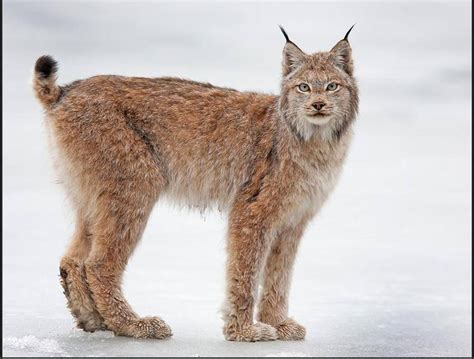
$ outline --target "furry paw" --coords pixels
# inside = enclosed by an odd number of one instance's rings
[[[60,282],[67,300],[67,304],[72,314],[76,321],[76,326],[81,329],[87,332],[94,332],[97,330],[107,330],[107,326],[105,324],[103,319],[98,312],[96,308],[83,273],[83,269],[79,265],[69,258],[66,257],[62,259],[62,263],[60,269]]]
[[[306,329],[291,318],[287,318],[282,322],[278,325],[276,327],[278,334],[278,340],[304,340],[306,333]]]
[[[172,336],[172,332],[170,327],[159,317],[146,317],[134,320],[121,327],[115,334],[119,336],[128,336],[136,338],[146,338],[163,339]]]
[[[270,341],[278,339],[278,333],[276,329],[270,325],[259,322],[248,326],[238,330],[234,330],[229,328],[228,326],[224,328],[224,335],[226,340],[233,341],[247,342],[266,341]]]
[[[98,330],[103,331],[108,330],[108,329],[103,320],[97,312],[90,312],[88,313],[83,313],[77,315],[73,313],[73,315],[77,318],[76,321],[77,328],[84,330],[84,331],[92,333]]]

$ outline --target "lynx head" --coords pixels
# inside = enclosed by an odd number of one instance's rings
[[[280,114],[289,124],[298,137],[304,140],[308,140],[316,134],[327,140],[338,139],[349,127],[356,115],[358,106],[358,90],[353,74],[353,68],[352,53],[348,38],[351,28],[343,39],[338,42],[329,52],[319,52],[312,54],[306,54],[295,44],[289,38],[284,29],[280,27],[286,39],[286,43],[283,50],[281,95],[279,105]]]

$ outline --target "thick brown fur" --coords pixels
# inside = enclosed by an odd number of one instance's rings
[[[238,341],[295,340],[304,338],[306,329],[288,316],[288,295],[293,265],[299,242],[307,224],[319,210],[336,183],[351,140],[351,126],[357,113],[358,97],[349,42],[344,38],[331,51],[307,55],[288,39],[283,52],[283,77],[280,96],[245,92],[174,78],[135,78],[116,76],[98,76],[63,86],[56,85],[56,62],[49,56],[40,57],[35,68],[34,87],[37,97],[44,106],[58,170],[76,214],[76,232],[69,248],[60,265],[61,282],[72,313],[79,327],[87,331],[109,329],[120,335],[142,338],[165,338],[172,335],[171,328],[159,317],[139,317],[123,297],[121,290],[121,277],[129,258],[140,239],[153,206],[160,197],[166,196],[182,204],[203,209],[215,205],[229,213],[227,280],[227,297],[223,312],[225,339]],[[259,297],[257,291],[260,283],[262,287]]]

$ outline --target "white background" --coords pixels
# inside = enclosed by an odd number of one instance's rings
[[[278,356],[343,355],[364,356],[469,355],[471,351],[471,34],[471,5],[467,2],[378,3],[372,2],[239,3],[75,2],[9,2],[4,3],[3,192],[3,355],[126,355],[130,356],[245,355]],[[59,284],[58,264],[73,229],[72,213],[51,168],[41,108],[33,96],[30,83],[34,62],[41,54],[53,54],[60,64],[59,83],[104,73],[143,76],[177,76],[245,90],[279,93],[281,51],[285,41],[276,24],[284,25],[292,40],[308,52],[329,50],[353,23],[357,23],[350,37],[361,91],[361,105],[355,138],[341,181],[319,217],[315,219],[303,239],[295,270],[289,313],[308,328],[305,342],[233,343],[224,341],[218,312],[223,299],[225,248],[225,218],[212,211],[202,215],[161,203],[156,207],[140,245],[129,264],[124,280],[125,294],[138,313],[160,315],[171,325],[175,336],[165,341],[116,338],[109,332],[89,334],[75,329]]]

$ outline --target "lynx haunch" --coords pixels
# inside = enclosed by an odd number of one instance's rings
[[[307,54],[292,42],[282,28],[286,41],[283,51],[281,93],[277,96],[235,90],[176,78],[142,78],[105,75],[77,81],[65,86],[56,85],[57,64],[50,56],[41,56],[35,66],[34,89],[46,112],[46,121],[55,154],[55,164],[76,214],[76,229],[69,247],[60,264],[61,283],[70,309],[79,327],[87,331],[110,330],[119,335],[141,338],[165,338],[172,335],[170,327],[159,317],[139,317],[124,298],[121,289],[121,277],[129,258],[141,237],[154,204],[162,195],[182,204],[204,208],[217,205],[228,213],[226,301],[223,312],[225,339],[238,341],[297,340],[305,338],[305,328],[288,316],[288,298],[292,269],[299,242],[307,224],[319,210],[335,185],[347,152],[358,107],[358,90],[353,74],[352,54],[347,35],[329,51]]]

